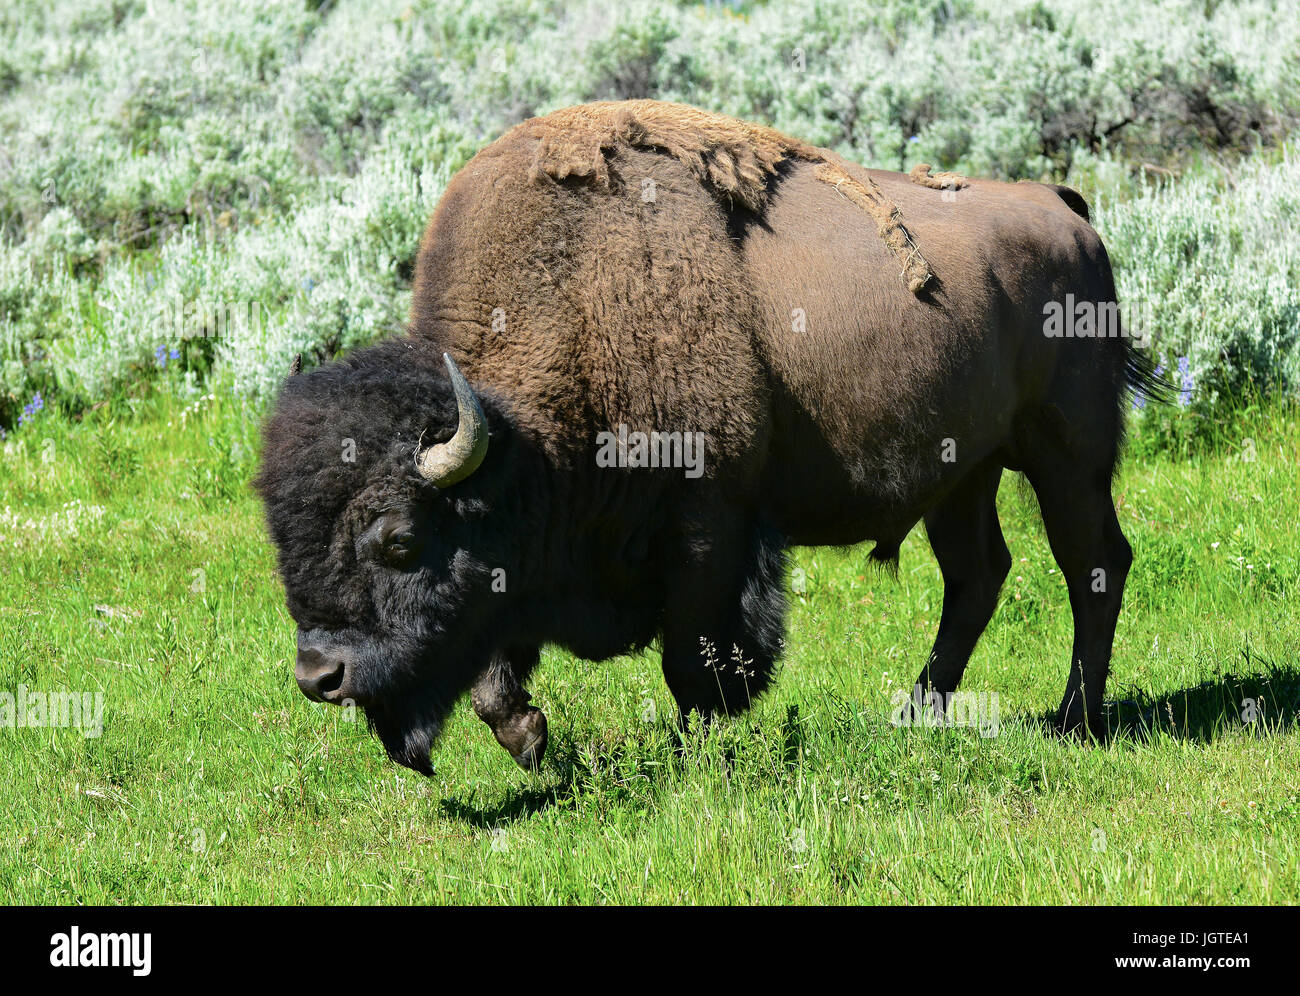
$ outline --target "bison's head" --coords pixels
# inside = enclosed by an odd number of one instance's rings
[[[490,397],[477,395],[448,357],[445,372],[401,338],[353,354],[344,361],[289,378],[265,427],[263,465],[257,479],[297,635],[296,681],[312,699],[361,705],[392,759],[428,775],[430,749],[450,708],[481,672],[503,635],[509,595],[503,591],[521,551],[501,522],[509,520],[518,489],[508,484],[518,452],[507,420]]]

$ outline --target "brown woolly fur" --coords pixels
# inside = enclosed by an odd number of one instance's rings
[[[606,188],[610,180],[605,156],[618,147],[659,149],[686,165],[696,179],[710,187],[718,195],[736,199],[753,212],[760,212],[765,202],[767,182],[782,161],[793,156],[808,160],[820,159],[820,151],[770,129],[683,105],[644,100],[640,101],[595,103],[568,108],[529,123],[539,138],[531,172],[534,179],[543,174],[560,181],[570,176],[585,177]]]
[[[597,661],[660,640],[664,676],[682,712],[740,711],[771,682],[782,646],[787,546],[874,543],[870,559],[893,568],[904,537],[922,520],[947,585],[937,639],[917,683],[944,696],[955,689],[976,640],[993,614],[1010,560],[998,526],[995,496],[1003,469],[1022,471],[1034,488],[1075,616],[1075,645],[1058,725],[1096,731],[1129,554],[1109,491],[1130,392],[1151,388],[1150,359],[1117,329],[1064,334],[1044,317],[1063,304],[1117,312],[1110,262],[1081,197],[1066,187],[865,169],[764,127],[673,104],[640,101],[582,106],[524,122],[478,153],[450,182],[421,240],[408,333],[289,379],[265,428],[264,465],[258,480],[298,636],[297,682],[311,698],[360,704],[392,757],[424,773],[444,717],[463,693],[518,765],[540,762],[548,727],[524,687],[547,643]],[[463,477],[420,474],[420,447],[452,439],[463,417],[490,439],[483,461]],[[613,460],[613,437],[698,439],[697,462]],[[446,353],[477,395],[458,407],[442,358]]]
[[[883,239],[903,265],[908,289],[918,294],[931,277],[928,266],[905,227],[897,207],[888,201],[871,178],[856,178],[844,169],[834,154],[783,135],[773,129],[679,104],[643,100],[579,105],[528,123],[536,124],[537,146],[530,176],[536,179],[544,175],[556,180],[582,176],[603,187],[609,187],[608,154],[619,147],[658,149],[682,162],[716,196],[739,202],[751,211],[760,214],[766,202],[768,184],[784,160],[794,159],[821,164],[816,176],[837,188],[874,220]]]
[[[586,456],[595,432],[626,424],[631,432],[664,427],[704,433],[716,458],[706,472],[726,474],[730,454],[753,453],[766,433],[764,373],[751,347],[756,302],[746,288],[742,259],[733,249],[731,220],[686,164],[649,149],[617,145],[601,157],[614,186],[554,180],[531,169],[547,136],[525,123],[475,157],[451,183],[426,233],[419,260],[410,332],[414,339],[434,337],[438,348],[449,350],[471,382],[493,376],[502,395],[518,401],[517,419],[557,458]],[[654,180],[654,201],[643,200],[641,179]]]

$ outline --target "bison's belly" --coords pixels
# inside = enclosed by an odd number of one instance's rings
[[[803,412],[777,421],[761,488],[761,515],[797,545],[849,545],[872,540],[884,549],[895,548],[929,507],[965,472],[948,466],[924,467],[925,460],[898,435],[881,446],[862,446],[849,455],[832,448],[818,426]]]

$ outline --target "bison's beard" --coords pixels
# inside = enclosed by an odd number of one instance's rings
[[[449,714],[483,669],[490,656],[475,639],[453,642],[444,638],[433,640],[419,630],[396,638],[376,639],[365,646],[357,672],[356,698],[365,711],[370,729],[378,736],[391,760],[427,776],[434,775],[430,754]]]
[[[426,776],[432,776],[434,772],[430,757],[433,746],[441,730],[449,708],[437,698],[427,697],[394,707],[390,706],[370,705],[365,710],[370,727],[380,740],[391,759]]]

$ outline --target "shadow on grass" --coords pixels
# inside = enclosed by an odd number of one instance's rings
[[[1109,739],[1145,743],[1157,734],[1195,743],[1208,743],[1234,729],[1243,729],[1258,737],[1280,736],[1300,726],[1300,669],[1294,666],[1281,666],[1247,650],[1241,670],[1224,673],[1219,678],[1162,695],[1151,695],[1139,689],[1128,689],[1125,697],[1104,703]],[[1037,723],[1050,730],[1054,713],[1037,716]]]
[[[552,727],[552,739],[540,773],[530,776],[530,783],[510,790],[503,796],[483,803],[475,789],[464,795],[443,800],[439,807],[448,818],[482,828],[493,828],[532,816],[554,806],[581,808],[583,798],[596,792],[627,790],[635,782],[647,783],[667,775],[675,765],[673,759],[661,756],[635,735],[610,743],[578,743],[571,733],[557,738]]]
[[[494,805],[481,807],[475,805],[473,792],[467,800],[458,797],[443,800],[439,805],[443,815],[450,819],[483,829],[496,828],[539,813],[557,804],[562,798],[571,797],[574,784],[564,784],[563,779],[559,785],[554,784],[543,788],[526,788],[514,791]]]
[[[482,828],[494,828],[535,815],[555,805],[577,810],[588,804],[606,806],[689,774],[703,764],[729,768],[738,763],[737,751],[754,731],[746,725],[730,729],[730,735],[715,736],[706,726],[693,724],[688,731],[666,720],[653,735],[648,729],[634,730],[614,741],[581,741],[570,734],[553,738],[541,773],[533,776],[530,784],[511,789],[502,797],[483,804],[475,788],[465,795],[442,800],[439,807],[447,818]],[[804,734],[798,705],[788,706],[784,723],[778,723],[761,745],[764,767],[776,774],[780,768],[794,770],[804,746]]]

